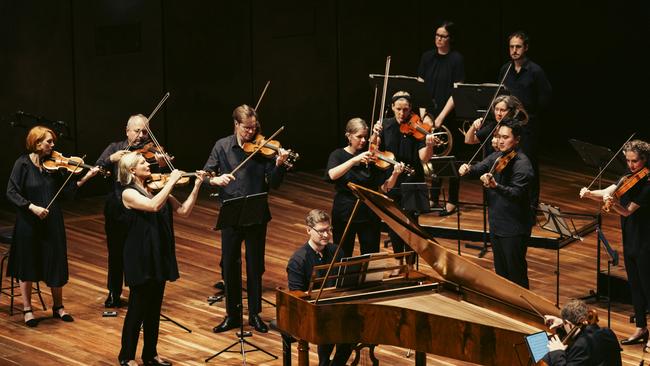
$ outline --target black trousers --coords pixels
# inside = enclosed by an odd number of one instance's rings
[[[222,258],[223,274],[226,290],[226,308],[228,316],[238,318],[240,314],[239,306],[242,296],[241,246],[242,241],[245,242],[246,268],[247,279],[246,284],[248,299],[249,315],[259,314],[261,310],[262,284],[262,276],[265,270],[264,258],[265,250],[266,224],[225,228],[221,230],[222,240]]]
[[[107,239],[108,259],[107,288],[112,293],[121,294],[123,286],[123,249],[126,236],[126,228],[124,223],[120,219],[122,212],[122,207],[115,195],[110,195],[107,199],[104,210],[106,241]]]
[[[144,343],[142,353],[142,360],[150,360],[157,356],[157,346],[161,309],[165,286],[165,282],[149,281],[144,284],[130,287],[129,304],[122,331],[121,348],[118,358],[121,360],[134,360],[141,326],[143,331]]]
[[[531,235],[523,235],[508,237],[500,236],[490,233],[490,237],[492,245],[494,257],[494,266],[497,274],[525,288],[529,288],[529,282],[527,274],[527,263],[526,258],[527,246],[527,242]]]
[[[634,309],[636,327],[643,328],[647,327],[646,314],[646,310],[650,302],[650,252],[646,250],[641,250],[640,252],[633,255],[624,254],[624,258],[628,281],[630,287]]]
[[[351,223],[344,241],[341,247],[345,256],[353,256],[354,245],[356,237],[358,237],[360,245],[360,253],[362,254],[379,252],[380,248],[381,230],[381,223],[377,220],[357,223]],[[334,244],[339,244],[343,235],[347,222],[334,219],[333,224],[333,236]]]
[[[327,344],[323,345],[318,345],[317,349],[319,360],[319,366],[345,366],[347,361],[350,356],[352,352],[352,344],[336,344],[336,351],[333,361],[332,359],[330,363],[330,356],[335,346],[334,344]]]
[[[460,179],[456,177],[448,177],[449,186],[446,199],[449,204],[457,205],[459,201],[459,197]],[[439,197],[443,182],[441,178],[433,180],[431,185],[430,192],[431,200],[437,205],[439,201]]]

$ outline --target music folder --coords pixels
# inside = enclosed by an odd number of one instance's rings
[[[548,343],[548,336],[545,331],[541,331],[536,333],[525,336],[525,340],[534,363],[538,362],[549,352]]]
[[[264,224],[268,210],[268,192],[263,192],[255,194],[229,199],[223,201],[214,230],[236,226],[246,226],[258,224]]]

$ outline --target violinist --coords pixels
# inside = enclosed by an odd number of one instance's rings
[[[163,360],[158,356],[157,347],[160,313],[166,281],[174,281],[179,278],[178,266],[176,261],[173,222],[173,212],[187,218],[195,205],[200,186],[205,175],[202,171],[197,172],[193,189],[185,201],[181,203],[171,193],[175,184],[184,174],[178,170],[172,171],[166,185],[154,196],[145,187],[145,183],[151,174],[149,164],[142,155],[134,151],[122,156],[119,161],[118,180],[124,188],[121,197],[125,210],[123,219],[126,229],[124,244],[124,267],[125,281],[130,290],[128,308],[124,321],[121,340],[121,348],[118,358],[121,365],[138,365],[134,360],[140,331],[142,327],[144,341],[142,353],[144,365],[168,366],[172,363]]]
[[[594,310],[589,310],[583,300],[574,299],[565,304],[561,311],[561,319],[547,314],[544,318],[551,331],[558,331],[548,342],[549,353],[542,359],[547,366],[583,365],[606,366],[616,366],[622,364],[619,345],[616,336],[610,328],[600,328],[597,323],[597,315]],[[562,339],[558,334],[563,333]]]
[[[120,307],[123,303],[120,297],[122,292],[123,284],[123,249],[126,232],[126,226],[120,221],[123,213],[123,208],[121,202],[121,196],[122,186],[113,178],[110,189],[107,195],[104,208],[105,228],[108,256],[107,288],[109,292],[104,304],[106,308],[115,307]],[[148,122],[146,117],[141,114],[129,116],[126,126],[126,139],[109,144],[97,160],[96,165],[112,171],[113,177],[117,178],[118,164],[120,158],[129,152],[129,148],[139,147],[149,140],[148,130],[144,127]]]
[[[256,111],[248,105],[241,105],[233,110],[234,133],[216,142],[204,167],[205,171],[216,174],[208,182],[219,187],[219,201],[265,192],[271,188],[278,188],[286,172],[286,168],[283,164],[289,156],[289,152],[280,148],[275,158],[268,158],[259,154],[254,156],[242,166],[234,175],[230,173],[248,157],[242,146],[254,140],[261,130]],[[222,248],[222,273],[225,285],[227,317],[212,330],[217,333],[240,327],[241,317],[241,309],[237,307],[241,298],[241,243],[245,241],[248,303],[249,309],[249,323],[259,332],[266,333],[268,328],[259,315],[261,311],[262,283],[262,275],[264,271],[264,255],[267,223],[271,220],[271,214],[267,207],[265,214],[265,223],[256,225],[227,227],[221,230]]]
[[[604,189],[591,191],[583,187],[580,192],[580,198],[588,198],[601,202],[611,202],[611,208],[621,216],[621,228],[626,272],[632,295],[635,315],[636,330],[630,337],[620,342],[625,345],[647,342],[649,333],[646,318],[646,311],[650,303],[650,224],[650,183],[648,179],[648,163],[650,156],[650,144],[640,140],[632,140],[624,145],[622,150],[624,154],[630,174],[620,179],[618,183]],[[645,347],[650,347],[650,341]]]
[[[428,134],[424,140],[417,140],[411,135],[405,135],[400,130],[400,124],[407,122],[412,115],[412,106],[410,96],[406,91],[398,91],[392,96],[391,107],[394,114],[393,118],[386,118],[374,125],[371,143],[382,151],[388,151],[393,153],[396,160],[414,168],[416,172],[410,176],[400,175],[394,187],[399,187],[402,182],[424,182],[424,175],[422,164],[428,162],[433,155],[433,148],[439,140],[433,134]],[[409,251],[412,249],[393,231],[389,229],[389,236],[395,253]],[[399,205],[401,201],[401,194],[398,190],[394,190],[389,193]],[[409,264],[413,264],[415,259],[411,258]],[[427,123],[426,116],[423,122]]]
[[[344,148],[337,149],[330,154],[327,166],[326,180],[335,184],[336,193],[334,199],[332,209],[333,239],[336,244],[340,243],[342,236],[357,199],[347,185],[348,181],[375,190],[381,190],[386,192],[393,187],[404,167],[403,163],[399,163],[387,171],[382,170],[372,164],[373,154],[365,149],[368,135],[368,126],[362,118],[352,118],[347,122],[345,135],[349,144]],[[358,236],[361,254],[379,252],[381,231],[380,220],[365,204],[360,204],[352,221],[346,238],[341,247],[344,252],[352,257],[356,235]]]
[[[518,148],[521,137],[522,128],[519,120],[503,119],[497,131],[498,151],[491,154],[480,162],[472,166],[464,164],[458,169],[461,176],[479,177],[487,189],[487,194],[490,234],[494,255],[494,264],[496,273],[505,278],[525,288],[529,288],[526,257],[527,245],[534,222],[534,214],[530,206],[529,186],[533,173],[530,161]]]
[[[456,34],[456,25],[451,21],[446,20],[439,23],[434,29],[434,48],[423,53],[420,62],[417,73],[419,77],[423,79],[435,106],[434,115],[434,127],[438,128],[445,123],[453,120],[454,102],[452,95],[454,84],[464,82],[464,58],[460,53],[452,48]],[[456,178],[449,178],[449,196],[444,208],[438,215],[447,216],[456,212],[459,196],[460,179]],[[436,181],[431,191],[433,201],[436,202],[440,191],[440,181]]]
[[[19,157],[14,164],[7,186],[7,198],[16,208],[16,215],[7,273],[17,279],[20,285],[25,325],[32,327],[38,326],[38,322],[34,317],[31,306],[32,283],[42,281],[51,289],[53,299],[52,316],[67,322],[73,321],[72,316],[65,311],[62,301],[62,289],[68,280],[68,268],[66,242],[66,235],[62,211],[58,201],[53,199],[59,189],[64,183],[68,175],[57,171],[50,173],[44,169],[44,162],[53,152],[57,136],[51,129],[41,126],[35,126],[29,130],[26,139],[26,147],[29,153]],[[77,187],[81,186],[91,177],[97,174],[99,168],[92,168],[88,174],[78,181],[72,179],[64,186],[65,196],[72,196]]]

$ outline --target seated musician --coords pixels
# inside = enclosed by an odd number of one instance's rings
[[[618,340],[612,330],[608,328],[600,328],[597,323],[598,319],[597,315],[588,309],[584,301],[575,299],[565,304],[561,312],[562,319],[548,315],[544,317],[551,330],[562,330],[567,333],[562,341],[556,333],[548,342],[549,352],[542,360],[549,366],[568,365],[580,365],[613,366],[621,365],[621,349],[618,344]]]
[[[309,240],[293,254],[287,265],[288,283],[289,290],[296,290],[307,291],[309,286],[313,267],[319,265],[327,264],[331,262],[336,250],[336,245],[330,242],[332,237],[332,229],[329,215],[322,210],[314,209],[309,212],[306,218],[307,232],[309,236]],[[318,345],[319,366],[333,365],[331,366],[345,365],[351,353],[352,349],[352,344],[337,344],[334,359],[330,362],[330,356],[334,348],[334,344]],[[327,281],[327,286],[334,286],[335,280]],[[344,255],[340,250],[337,261]],[[325,269],[318,275],[325,276]]]
[[[464,164],[458,169],[461,176],[468,175],[480,178],[487,190],[490,236],[494,254],[494,265],[496,273],[525,288],[529,288],[526,257],[527,245],[534,220],[534,214],[530,206],[529,185],[534,173],[530,162],[526,156],[518,150],[522,129],[521,125],[518,120],[503,119],[497,133],[499,151],[492,153],[482,161],[472,166]],[[509,154],[515,152],[514,156]]]

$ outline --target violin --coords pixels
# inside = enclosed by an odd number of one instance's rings
[[[140,153],[150,165],[157,165],[161,168],[169,166],[168,162],[174,161],[174,157],[169,154],[163,150],[162,146],[158,147],[151,141],[149,141],[141,147],[133,150],[132,151]]]
[[[609,213],[613,204],[613,198],[619,199],[628,191],[633,187],[640,181],[645,178],[647,178],[650,171],[649,167],[645,167],[634,174],[627,175],[622,178],[618,183],[615,190],[610,199],[606,200],[602,208],[602,210]]]
[[[497,173],[501,173],[508,165],[510,162],[517,154],[515,150],[511,150],[510,152],[501,156],[496,159],[494,163],[489,172],[491,174]]]
[[[258,133],[252,142],[245,142],[242,147],[247,154],[251,154],[258,150],[260,154],[268,158],[273,158],[278,154],[281,147],[280,142],[276,140],[265,140],[264,136]],[[288,150],[289,154],[287,158],[283,163],[288,169],[292,168],[295,163],[300,157],[298,153]]]
[[[411,113],[410,117],[404,122],[400,123],[399,129],[402,134],[411,135],[416,139],[421,141],[425,139],[427,135],[431,133],[433,126],[427,123],[424,123],[420,117],[420,116],[415,113]]]
[[[150,177],[145,181],[145,185],[148,189],[153,190],[159,190],[163,188],[168,182],[170,177],[170,173],[152,173]],[[195,172],[191,173],[184,173],[180,179],[175,183],[174,187],[184,186],[188,184],[191,177],[197,176]]]
[[[379,151],[376,147],[371,150],[373,152],[374,162],[377,167],[383,170],[385,170],[392,166],[398,164],[399,162],[395,160],[395,157],[393,153],[388,151]],[[412,176],[415,172],[414,168],[411,167],[405,163],[404,168],[404,172],[408,176]]]
[[[65,170],[73,174],[78,174],[82,172],[84,168],[89,169],[95,168],[91,165],[85,164],[81,157],[66,157],[59,152],[55,151],[52,151],[51,155],[45,159],[42,163],[43,168],[49,172],[53,172],[61,170]],[[110,177],[111,172],[99,167],[99,173],[104,177]]]

